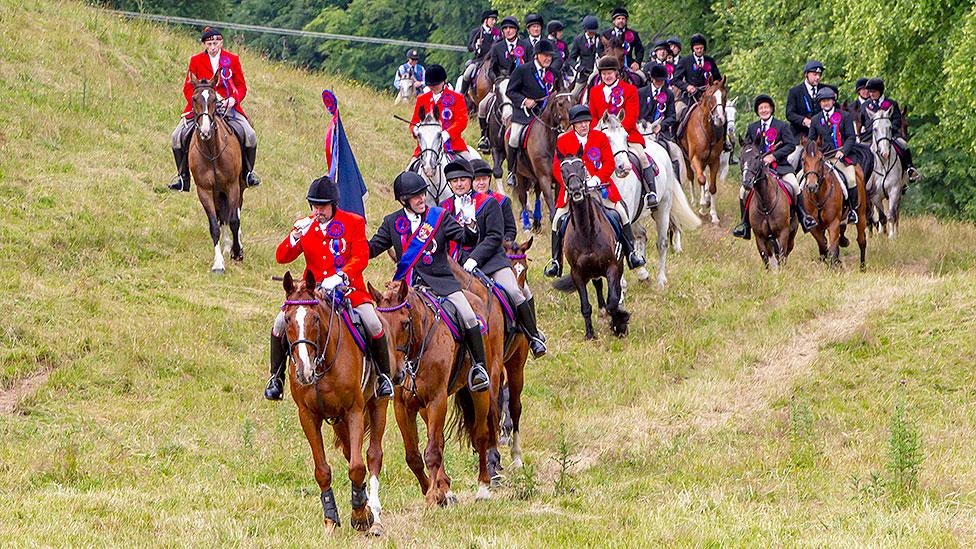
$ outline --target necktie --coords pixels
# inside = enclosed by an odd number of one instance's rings
[[[812,96],[815,100],[817,93],[817,88],[816,86],[812,86],[811,89],[811,98]]]
[[[766,133],[768,128],[767,127],[767,121],[766,123],[765,121],[761,123],[761,133],[764,137]]]

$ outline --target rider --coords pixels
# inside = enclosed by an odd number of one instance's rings
[[[465,95],[469,88],[472,78],[483,60],[488,54],[493,44],[500,39],[500,30],[495,26],[498,16],[498,10],[490,9],[482,12],[481,16],[482,24],[472,30],[469,36],[467,47],[469,52],[473,53],[473,58],[467,61],[462,77],[459,93]]]
[[[556,76],[550,67],[555,51],[551,42],[544,39],[539,41],[534,50],[534,62],[520,65],[512,74],[507,89],[507,94],[513,105],[513,112],[507,151],[508,169],[508,185],[514,185],[519,151],[523,130],[542,110],[546,101],[555,88]]]
[[[907,136],[902,129],[903,117],[898,102],[885,96],[885,84],[882,78],[870,78],[866,83],[864,88],[869,92],[870,99],[866,106],[868,110],[873,111],[890,109],[890,119],[892,127],[895,147],[906,167],[906,171],[910,181],[914,182],[919,179],[920,174],[913,164],[912,155],[907,142]],[[862,131],[862,141],[867,133],[867,143],[871,140],[871,132],[870,117],[865,113],[862,117],[863,126]]]
[[[856,80],[855,85],[855,91],[857,95],[855,100],[859,109],[864,106],[870,99],[870,94],[866,87],[868,80],[866,77],[861,77]]]
[[[412,133],[416,138],[417,126],[424,118],[426,114],[436,112],[440,120],[445,151],[465,157],[469,155],[467,145],[463,139],[462,134],[467,125],[468,117],[464,96],[446,87],[446,70],[440,65],[434,64],[429,67],[425,75],[425,84],[431,89],[417,98],[410,126]],[[421,151],[418,144],[413,154],[415,158],[419,156]]]
[[[517,278],[503,246],[504,218],[499,202],[489,193],[476,193],[473,189],[472,179],[474,175],[468,162],[459,158],[445,166],[445,177],[455,196],[444,201],[441,205],[461,222],[474,216],[478,226],[478,242],[470,247],[458,247],[455,257],[466,271],[471,272],[477,269],[492,279],[507,292],[516,308],[515,315],[527,338],[534,357],[538,358],[546,353],[546,346],[538,331],[535,314],[518,284]]]
[[[659,142],[668,152],[676,175],[680,172],[681,149],[674,140],[674,134],[676,125],[675,102],[674,95],[667,83],[669,75],[664,65],[655,64],[648,69],[648,84],[638,90],[638,94],[640,102],[640,119],[651,123],[652,131],[657,137]]]
[[[291,231],[277,247],[276,259],[279,264],[288,264],[304,254],[307,271],[311,272],[319,283],[319,288],[329,291],[341,286],[352,306],[359,315],[367,332],[370,355],[379,370],[376,395],[380,398],[392,398],[393,387],[390,377],[390,358],[388,342],[363,278],[363,272],[368,263],[370,252],[366,240],[365,218],[338,208],[339,189],[327,174],[312,182],[306,197],[312,210],[312,214],[296,221]],[[264,397],[270,400],[281,400],[288,354],[285,327],[285,316],[281,311],[274,322],[271,337],[271,374]]]
[[[527,33],[526,37],[532,48],[530,52],[534,51],[534,49],[541,40],[543,40],[542,32],[544,21],[540,14],[530,13],[525,17],[526,33]]]
[[[622,125],[628,134],[628,148],[637,157],[641,170],[641,179],[643,183],[645,207],[652,209],[657,207],[658,199],[655,187],[654,170],[649,157],[644,150],[645,140],[637,129],[636,124],[640,114],[640,101],[637,87],[619,78],[620,65],[615,57],[605,56],[598,59],[597,66],[601,79],[591,90],[589,97],[589,108],[593,119],[600,120],[606,112],[614,116],[623,111]]]
[[[859,200],[854,162],[848,157],[856,142],[852,116],[835,108],[837,95],[831,87],[823,86],[818,90],[816,98],[821,111],[813,117],[808,133],[808,139],[813,140],[819,137],[822,139],[822,149],[826,150],[825,161],[833,168],[843,175],[847,189],[849,211],[847,223],[854,224],[858,222],[857,208]]]
[[[613,9],[611,16],[612,27],[603,32],[602,36],[608,40],[616,39],[624,44],[625,53],[624,60],[625,66],[631,70],[635,71],[639,71],[644,58],[644,48],[640,38],[639,34],[636,30],[628,28],[628,22],[629,14],[626,8],[619,6]],[[598,53],[603,54],[602,49]]]
[[[815,60],[810,60],[804,67],[804,81],[790,89],[787,96],[786,117],[792,127],[794,134],[798,136],[806,135],[811,127],[811,122],[820,109],[816,97],[821,87],[820,83],[824,69],[823,64]]]
[[[569,212],[566,189],[560,169],[560,157],[573,156],[581,157],[590,177],[586,183],[589,188],[604,187],[601,193],[603,206],[615,210],[620,216],[622,225],[621,244],[631,270],[646,264],[644,258],[635,250],[633,233],[626,208],[612,179],[612,174],[615,168],[613,154],[607,135],[596,129],[591,129],[592,114],[586,106],[578,105],[570,109],[569,120],[573,129],[558,136],[553,162],[553,174],[559,186],[556,204],[557,209],[552,219],[552,258],[544,273],[547,277],[558,277],[562,275],[562,247],[563,233],[561,219]]]
[[[568,54],[566,44],[562,39],[563,34],[565,27],[561,21],[553,20],[547,24],[547,38],[554,46],[556,50],[556,54],[553,59],[552,68],[561,79],[564,75],[564,63]]]
[[[396,254],[398,263],[394,280],[403,280],[408,284],[425,286],[434,294],[450,301],[457,311],[463,324],[463,340],[472,357],[472,365],[468,380],[470,391],[480,392],[488,390],[489,380],[486,368],[485,349],[479,320],[464,294],[448,263],[449,242],[472,246],[478,242],[478,229],[473,214],[465,218],[464,227],[441,208],[429,208],[426,202],[427,182],[418,174],[411,172],[401,172],[394,181],[394,195],[403,207],[386,216],[369,243],[369,254],[371,259],[392,248]]]
[[[798,140],[788,123],[774,117],[775,103],[769,95],[761,94],[754,99],[754,111],[760,119],[750,124],[746,131],[746,142],[754,145],[762,151],[761,161],[774,172],[780,180],[788,185],[792,193],[797,214],[805,233],[817,225],[817,221],[806,212],[795,172],[795,168],[789,164],[788,157],[793,153]],[[739,194],[741,221],[732,231],[733,236],[750,240],[750,225],[744,202],[748,189],[752,188],[752,182],[744,182]]]
[[[190,178],[188,157],[190,139],[196,126],[193,113],[192,100],[195,84],[202,79],[210,80],[218,70],[221,75],[216,86],[217,96],[223,100],[224,119],[241,141],[243,172],[248,186],[260,185],[260,178],[253,171],[256,153],[256,135],[240,105],[248,91],[238,55],[223,50],[223,40],[220,30],[209,26],[204,28],[201,39],[206,50],[191,57],[185,79],[183,88],[186,104],[179,123],[172,133],[171,144],[177,167],[177,175],[168,186],[170,190],[188,192],[190,188]]]
[[[572,44],[568,61],[573,62],[576,75],[575,85],[572,91],[574,97],[578,96],[579,92],[585,87],[594,69],[599,43],[598,31],[599,25],[597,18],[591,15],[587,15],[582,20],[582,26],[583,32],[575,37]]]
[[[692,55],[683,57],[677,62],[672,81],[676,87],[684,93],[677,99],[676,112],[680,119],[693,101],[698,99],[703,92],[708,86],[722,78],[718,65],[712,57],[705,55],[707,40],[702,34],[696,33],[690,39],[692,50]],[[724,151],[732,151],[732,143],[726,138],[727,132],[722,131]]]
[[[642,69],[647,78],[650,79],[650,72],[652,67],[656,65],[662,66],[666,72],[666,86],[670,87],[675,67],[668,59],[670,51],[667,41],[661,40],[655,44],[653,56],[644,65]]]
[[[499,24],[503,38],[495,42],[489,53],[491,60],[489,72],[489,78],[493,83],[497,82],[497,87],[500,93],[499,100],[503,102],[507,101],[506,92],[510,77],[515,68],[531,60],[532,45],[526,40],[518,37],[519,25],[515,17],[507,16]],[[478,110],[479,124],[481,131],[481,138],[478,146],[479,150],[488,151],[490,147],[488,136],[488,108],[495,96],[494,89],[479,103]]]
[[[419,64],[419,53],[416,49],[412,49],[407,52],[407,61],[398,67],[393,83],[394,89],[399,90],[398,84],[400,80],[409,79],[413,81],[414,94],[418,94],[425,84],[425,70],[423,66]]]
[[[682,44],[678,36],[671,36],[667,41],[671,54],[671,63],[676,66],[679,62],[681,58]]]
[[[470,164],[474,177],[472,182],[475,193],[486,193],[492,196],[500,205],[504,222],[503,242],[514,243],[517,236],[517,227],[513,211],[511,199],[503,193],[491,191],[491,186],[493,178],[493,171],[488,162],[480,158],[475,158],[470,161]],[[531,294],[528,298],[531,300]]]

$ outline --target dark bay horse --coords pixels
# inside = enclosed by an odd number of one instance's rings
[[[456,341],[428,298],[402,281],[388,282],[382,294],[370,285],[369,289],[381,317],[387,320],[389,339],[395,347],[395,362],[407,372],[403,383],[397,387],[394,399],[394,410],[404,443],[406,462],[416,477],[428,505],[445,505],[457,503],[444,464],[445,433],[449,396],[454,395],[458,435],[464,434],[479,456],[478,490],[475,500],[490,499],[490,477],[488,467],[488,451],[497,445],[498,422],[497,393],[501,375],[500,359],[503,331],[498,325],[485,338],[486,364],[491,380],[489,391],[471,393],[467,386],[467,374],[471,363],[462,344]],[[484,319],[490,319],[486,304],[468,291],[466,296],[477,314]],[[417,419],[418,412],[427,426],[427,444],[423,457],[420,452]],[[488,324],[503,322],[499,315]],[[502,312],[496,307],[495,315]]]
[[[490,56],[486,55],[483,60],[479,63],[474,80],[471,82],[466,95],[466,101],[471,114],[477,112],[478,106],[481,102],[492,90],[493,84],[490,78],[489,73],[492,65]]]
[[[365,359],[347,325],[332,293],[325,294],[315,291],[315,278],[308,272],[304,280],[294,281],[289,271],[282,280],[286,299],[283,307],[290,360],[290,391],[297,406],[301,425],[311,448],[315,467],[315,478],[320,487],[326,528],[331,533],[340,523],[332,485],[332,471],[326,460],[322,434],[322,421],[332,425],[336,446],[340,447],[349,464],[348,474],[352,488],[352,506],[351,523],[355,529],[377,535],[383,533],[380,520],[379,479],[383,457],[382,442],[387,416],[387,402],[374,397],[375,371]],[[366,466],[363,462],[363,439],[368,432],[370,440],[367,455],[370,478],[367,495]]]
[[[210,270],[217,274],[223,274],[225,270],[220,242],[221,226],[229,224],[232,234],[231,258],[236,261],[243,261],[244,255],[240,239],[240,215],[246,183],[243,178],[240,142],[218,112],[217,97],[215,87],[220,71],[210,80],[202,79],[195,84],[192,99],[192,106],[196,129],[191,139],[188,155],[190,172],[195,183],[198,197],[208,218],[210,233],[214,248],[214,261]]]
[[[585,322],[585,339],[593,339],[592,312],[586,284],[592,280],[599,296],[602,288],[596,283],[602,278],[607,278],[608,288],[606,310],[609,316],[611,331],[618,336],[626,336],[630,314],[619,306],[622,294],[621,280],[624,272],[624,261],[613,230],[603,211],[600,201],[585,187],[588,176],[582,158],[559,155],[561,173],[569,200],[569,218],[563,242],[563,255],[571,269],[570,275],[556,281],[553,285],[555,289],[568,292],[575,288],[579,295],[581,313]]]
[[[828,166],[824,153],[821,149],[821,139],[807,141],[804,147],[802,157],[803,175],[799,181],[805,204],[810,214],[817,219],[818,225],[812,229],[811,233],[817,241],[821,258],[833,265],[839,262],[839,248],[848,246],[849,241],[844,234],[846,229],[846,216],[844,209],[843,184],[833,169]],[[859,195],[857,239],[860,250],[860,269],[865,269],[866,243],[866,205],[865,190],[861,168],[858,165],[855,169],[857,176],[857,184],[856,191]],[[835,150],[826,153],[834,154]]]
[[[690,106],[683,132],[679,139],[679,144],[688,159],[693,176],[692,187],[697,184],[701,190],[700,211],[702,215],[706,214],[705,208],[710,205],[711,223],[719,224],[716,200],[716,181],[720,172],[726,120],[725,108],[727,97],[723,79],[715,82],[705,89],[697,103]],[[708,193],[705,192],[705,168],[708,168]]]
[[[774,269],[785,263],[794,246],[795,237],[798,227],[798,221],[792,213],[790,198],[781,187],[775,172],[767,167],[762,160],[763,152],[753,142],[743,142],[740,156],[740,164],[744,186],[749,192],[747,198],[749,223],[756,237],[756,246],[765,265],[769,267],[771,262]]]

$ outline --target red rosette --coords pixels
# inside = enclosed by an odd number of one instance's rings
[[[624,98],[621,96],[611,97],[611,104],[617,107],[618,107],[622,106],[624,102]]]
[[[342,223],[338,221],[333,221],[327,226],[326,233],[330,238],[337,239],[341,237],[344,233],[344,227]]]
[[[615,105],[610,105],[607,110],[611,115],[616,115],[619,111],[619,107]]]
[[[842,118],[840,113],[838,112],[834,112],[831,116],[829,121],[833,124],[838,124],[841,122]]]
[[[665,66],[667,73],[669,77],[673,74],[675,69],[673,65],[669,64],[666,64]]]
[[[332,91],[328,90],[323,90],[322,95],[323,104],[329,113],[335,115],[337,111],[337,99],[335,95]]]
[[[520,57],[520,58],[524,56],[525,52],[524,48],[521,46],[516,46],[513,50],[513,54],[518,57]]]
[[[623,95],[624,91],[622,87],[618,86],[615,86],[611,91],[611,96],[614,97],[619,97]]]
[[[705,61],[703,64],[704,71],[708,72],[711,70],[711,66],[709,62]]]
[[[453,111],[449,108],[446,108],[442,109],[441,114],[442,120],[446,122],[452,120],[453,116]]]
[[[554,76],[552,72],[547,70],[545,74],[544,81],[547,84],[553,84],[555,80]]]
[[[556,48],[561,51],[565,50],[565,44],[561,42],[557,42],[556,44]]]
[[[445,93],[441,99],[441,103],[443,106],[450,107],[455,104],[455,100],[453,95],[447,94]]]
[[[493,37],[497,37],[500,36],[500,32],[498,28],[496,27],[492,27],[491,32],[490,32]]]
[[[396,219],[394,223],[394,228],[398,234],[405,235],[409,233],[411,226],[409,220],[405,217],[400,216]]]
[[[432,256],[431,254],[427,253],[426,253],[422,256],[421,260],[422,264],[427,265],[431,265],[433,261]]]
[[[600,159],[601,153],[599,149],[595,147],[592,147],[586,150],[586,157],[592,162],[596,162]]]
[[[662,91],[657,94],[656,99],[657,103],[661,105],[665,105],[667,101],[667,94]]]
[[[886,110],[890,108],[891,108],[892,104],[890,101],[886,100],[880,104],[881,109]]]
[[[765,133],[765,137],[766,141],[770,143],[775,142],[778,136],[778,131],[774,128],[770,127]]]
[[[225,68],[229,68],[231,65],[231,61],[229,57],[221,57],[219,63],[220,66]]]
[[[634,41],[635,37],[634,33],[629,30],[624,33],[624,39],[625,43],[629,43]]]
[[[345,264],[346,262],[344,257],[340,255],[335,255],[333,261],[334,265],[337,269],[341,269]]]

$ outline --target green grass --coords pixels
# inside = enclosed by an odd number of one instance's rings
[[[393,206],[388,187],[413,147],[391,98],[329,74],[298,72],[243,50],[250,91],[246,104],[259,134],[259,169],[266,183],[247,193],[242,220],[247,260],[214,278],[206,223],[195,196],[162,191],[173,170],[167,138],[183,105],[180,88],[187,57],[198,48],[193,34],[107,17],[82,4],[44,0],[30,5],[0,0],[0,381],[6,389],[41,371],[53,372],[41,388],[0,419],[0,539],[12,545],[310,545],[322,542],[321,510],[307,447],[291,401],[264,402],[267,331],[282,296],[272,250],[303,211],[306,184],[324,169],[324,112],[318,94],[326,87],[334,89],[371,193],[369,227]],[[446,465],[462,502],[451,509],[427,509],[403,458],[402,444],[391,416],[382,481],[386,543],[407,546],[875,545],[932,546],[974,544],[976,469],[973,465],[976,304],[976,226],[924,218],[906,218],[897,241],[870,240],[867,273],[857,273],[852,250],[845,251],[846,267],[831,272],[816,260],[812,239],[801,235],[790,263],[779,273],[764,272],[753,245],[729,238],[736,188],[721,188],[722,228],[707,227],[685,239],[685,252],[669,261],[669,287],[662,292],[632,283],[625,305],[634,315],[629,337],[615,340],[601,320],[597,341],[584,343],[576,296],[553,293],[540,276],[547,245],[532,248],[532,277],[542,324],[552,344],[549,358],[528,363],[522,442],[534,475],[508,473],[514,487],[498,489],[492,502],[473,503],[475,457],[451,441]],[[904,493],[863,487],[889,474],[892,415],[901,403],[921,440],[918,486]],[[349,485],[341,455],[329,451],[341,513],[347,521]],[[391,264],[379,259],[366,274],[376,284],[390,275]],[[345,526],[334,535],[343,543],[364,543]]]

